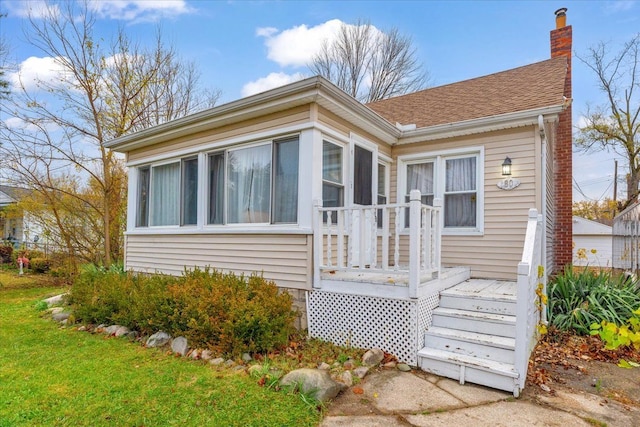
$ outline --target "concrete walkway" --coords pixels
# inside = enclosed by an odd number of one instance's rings
[[[582,426],[605,425],[609,427],[640,425],[640,411],[636,408],[629,408],[598,396],[580,393],[557,392],[553,395],[536,389],[534,394],[525,390],[524,395],[516,400],[511,394],[470,384],[462,385],[455,381],[418,371],[402,372],[395,370],[383,370],[370,374],[359,384],[343,392],[329,407],[321,427],[351,426],[355,427],[420,426],[475,427],[488,426]]]

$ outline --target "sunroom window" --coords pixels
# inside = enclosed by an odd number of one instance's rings
[[[208,224],[270,223],[296,223],[298,208],[298,137],[273,141],[269,143],[234,149],[209,155],[208,166],[208,184],[209,188],[208,205]]]
[[[137,195],[138,203],[136,215],[136,226],[140,227],[155,226],[184,225],[196,225],[197,219],[198,164],[196,157],[165,164],[142,167],[138,169],[138,184]]]

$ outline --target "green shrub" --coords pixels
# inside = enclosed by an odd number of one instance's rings
[[[0,262],[4,263],[8,263],[12,262],[12,260],[13,246],[9,245],[0,245]]]
[[[128,273],[114,269],[109,271],[95,266],[85,268],[73,284],[69,297],[77,319],[89,323],[121,324],[146,334],[163,330],[174,336],[183,335],[188,339],[191,345],[207,347],[224,354],[235,355],[245,352],[266,352],[287,344],[290,334],[294,331],[293,324],[296,315],[292,308],[292,297],[287,293],[279,293],[276,284],[256,275],[248,277],[224,273],[211,269],[188,271],[180,277]]]
[[[36,273],[45,273],[49,271],[51,266],[51,262],[49,259],[45,258],[32,258],[29,263],[31,270]]]
[[[561,330],[571,330],[583,335],[590,334],[590,325],[594,323],[600,323],[604,320],[620,325],[632,316],[633,311],[640,306],[640,291],[637,287],[637,283],[623,276],[613,276],[608,272],[601,271],[596,273],[588,270],[577,272],[568,266],[563,274],[556,276],[548,286],[548,316],[550,324]]]

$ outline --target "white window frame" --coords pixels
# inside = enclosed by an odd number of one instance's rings
[[[407,165],[434,161],[434,198],[438,198],[444,200],[446,181],[446,159],[464,158],[474,156],[476,157],[476,227],[444,227],[444,215],[441,221],[442,235],[455,235],[478,236],[484,235],[484,214],[485,208],[484,185],[484,147],[479,146],[457,149],[418,153],[401,156],[398,157],[398,162],[397,175],[398,179],[397,188],[397,202],[403,204],[406,190],[407,174]],[[409,232],[405,227],[404,232]]]
[[[286,134],[267,139],[229,146],[220,149],[208,151],[204,153],[205,163],[205,174],[204,183],[205,195],[203,199],[204,224],[203,229],[227,229],[232,230],[242,228],[275,228],[298,227],[300,220],[300,154],[301,134]],[[271,154],[270,199],[269,222],[243,223],[228,223],[228,192],[226,187],[224,193],[224,203],[223,224],[208,224],[210,191],[209,184],[209,155],[222,153],[224,156],[224,171],[225,187],[227,186],[228,160],[228,152],[243,149],[270,145]],[[298,172],[298,203],[295,223],[274,223],[272,220],[273,216],[274,178],[274,167],[273,162],[275,150],[275,142],[297,138],[299,154],[298,163],[299,167]]]
[[[351,193],[348,189],[351,179],[347,174],[346,166],[348,163],[347,157],[350,157],[347,147],[344,143],[339,142],[332,138],[323,135],[321,142],[323,148],[325,142],[330,143],[342,149],[342,165],[341,163],[342,188],[343,206],[346,206],[349,201],[349,197],[351,197]],[[321,187],[321,193],[322,191],[322,187],[326,182],[332,185],[337,185],[338,183],[332,181],[325,180],[323,175],[324,161],[324,152],[322,147],[321,154],[322,152],[322,159],[320,171]],[[322,197],[322,201],[324,202],[324,198]]]

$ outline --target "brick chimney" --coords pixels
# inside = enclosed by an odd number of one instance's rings
[[[568,101],[566,110],[560,114],[555,143],[553,150],[554,161],[555,219],[553,238],[554,264],[554,271],[561,271],[564,267],[572,262],[572,128],[572,109],[571,105],[572,93],[572,27],[566,25],[566,17],[567,7],[556,10],[556,28],[550,32],[551,58],[562,57],[567,57],[567,73],[565,78],[564,95]]]

